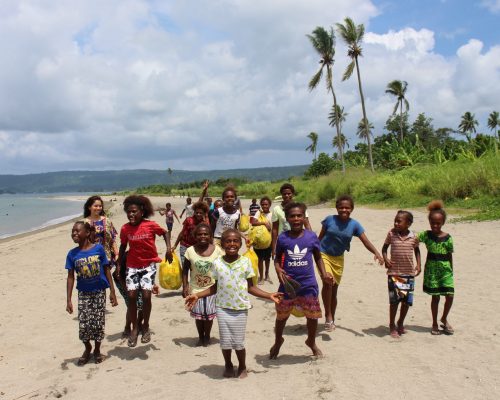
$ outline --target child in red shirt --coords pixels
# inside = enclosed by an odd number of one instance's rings
[[[132,330],[128,340],[128,346],[135,347],[137,343],[138,332],[137,319],[137,306],[136,302],[138,291],[141,291],[143,298],[143,315],[141,343],[148,343],[151,339],[149,320],[152,306],[151,298],[156,272],[156,263],[161,261],[155,245],[155,237],[160,235],[164,238],[167,248],[166,259],[172,260],[170,244],[168,238],[167,231],[155,222],[145,219],[154,214],[153,206],[147,197],[139,195],[130,195],[124,201],[124,209],[130,222],[121,227],[120,237],[121,243],[119,251],[119,259],[123,260],[128,244],[129,250],[126,259],[126,277],[119,277],[125,279],[128,295],[130,299],[127,312],[132,325]]]

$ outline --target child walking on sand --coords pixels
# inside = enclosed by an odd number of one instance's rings
[[[326,272],[321,257],[319,240],[314,232],[304,229],[304,225],[306,206],[301,203],[288,203],[285,207],[285,214],[291,230],[282,233],[278,238],[276,249],[275,267],[280,281],[279,292],[285,292],[284,298],[276,307],[275,343],[270,350],[270,359],[276,359],[284,341],[283,333],[287,320],[295,308],[295,315],[301,315],[306,317],[307,323],[307,336],[306,345],[311,348],[314,356],[321,356],[322,352],[317,346],[315,341],[317,330],[318,320],[321,316],[321,310],[318,297],[319,291],[314,271],[314,265],[313,258],[316,263],[321,279],[330,286],[334,283],[333,276]]]
[[[242,236],[236,229],[227,229],[222,233],[221,242],[225,255],[216,259],[213,265],[212,276],[216,283],[209,288],[198,293],[189,295],[185,301],[187,308],[192,311],[199,299],[216,294],[216,313],[219,326],[220,344],[225,362],[224,377],[235,377],[234,368],[231,358],[232,350],[235,350],[239,365],[237,374],[238,378],[245,378],[247,374],[246,363],[245,334],[248,310],[251,306],[248,293],[261,298],[269,299],[279,304],[281,293],[268,293],[253,285],[251,278],[255,276],[249,259],[237,254],[242,245]]]
[[[84,352],[77,362],[79,366],[85,365],[90,359],[92,348],[90,341],[95,340],[93,356],[96,364],[100,363],[105,359],[99,349],[104,338],[106,295],[106,288],[110,288],[110,299],[112,306],[117,306],[117,301],[108,261],[103,247],[99,244],[94,244],[93,233],[94,229],[89,224],[79,220],[73,226],[71,234],[73,241],[79,245],[68,252],[65,267],[68,271],[67,282],[67,301],[66,310],[69,314],[73,314],[72,294],[76,271],[77,279],[78,302],[79,336],[85,347]]]
[[[212,215],[212,228],[214,232],[214,244],[221,246],[221,237],[223,232],[229,229],[236,229],[238,226],[241,214],[240,209],[235,204],[237,196],[236,189],[232,186],[227,186],[222,193],[223,206],[216,209]]]
[[[142,292],[143,304],[142,314],[143,314],[141,343],[148,343],[151,339],[149,324],[152,305],[151,300],[151,294],[153,289],[157,269],[156,264],[161,261],[155,245],[155,236],[162,236],[166,244],[166,259],[171,261],[172,257],[170,243],[166,230],[161,227],[155,222],[147,219],[154,214],[153,206],[147,197],[140,195],[131,195],[126,198],[123,204],[129,223],[122,226],[120,234],[121,245],[119,251],[119,260],[123,259],[128,245],[129,249],[126,259],[126,284],[129,300],[127,313],[132,326],[132,330],[128,338],[128,347],[136,347],[138,334],[137,295]]]
[[[382,253],[385,263],[387,269],[390,310],[390,317],[389,328],[391,337],[397,338],[406,333],[404,326],[404,321],[410,306],[413,304],[413,294],[415,282],[415,277],[419,275],[421,271],[421,266],[420,253],[416,236],[409,228],[413,222],[413,216],[409,211],[399,210],[396,215],[394,221],[394,228],[389,231],[386,238],[382,249]],[[400,316],[396,324],[395,320],[399,303],[401,304]],[[415,255],[416,263],[416,268],[413,262],[413,254]],[[390,246],[390,258],[388,258],[387,251]]]
[[[205,223],[200,223],[194,228],[193,235],[195,243],[185,251],[183,269],[183,297],[199,293],[215,284],[212,274],[213,261],[224,254],[220,247],[213,245],[212,240],[212,232],[210,226]],[[215,295],[210,295],[199,300],[191,311],[191,315],[195,320],[199,338],[198,346],[208,346],[210,341],[210,337],[213,321],[216,315]],[[188,275],[190,275],[189,284],[188,281]]]
[[[335,281],[334,285],[324,284],[322,290],[322,296],[325,309],[325,331],[333,331],[335,328],[335,313],[337,305],[337,297],[338,287],[342,277],[344,266],[344,252],[350,250],[350,243],[354,235],[359,238],[367,250],[374,254],[374,258],[383,266],[384,260],[378,251],[369,240],[364,229],[359,222],[349,217],[354,209],[354,203],[352,198],[346,195],[342,195],[336,199],[336,207],[338,215],[331,215],[325,218],[322,222],[322,227],[319,237],[321,248],[321,255],[325,266],[325,270],[333,275]]]
[[[452,335],[454,330],[448,321],[448,315],[452,306],[454,297],[454,288],[453,265],[452,254],[454,250],[452,236],[441,230],[446,221],[446,211],[445,213],[443,202],[438,199],[429,203],[428,207],[429,213],[428,218],[431,230],[423,231],[418,234],[418,240],[426,246],[427,250],[427,255],[424,272],[424,279],[423,288],[424,292],[432,296],[431,306],[432,318],[433,319],[431,333],[433,335],[441,335],[438,324],[438,312],[440,296],[445,296],[445,303],[443,313],[441,319],[441,327],[445,334]]]
[[[252,229],[258,230],[259,229],[263,229],[267,230],[260,234],[261,241],[253,243],[253,247],[258,258],[259,279],[258,284],[261,285],[266,281],[272,284],[269,276],[270,262],[272,253],[271,240],[272,218],[272,214],[270,208],[272,203],[269,197],[265,196],[260,200],[261,210],[257,211],[254,216],[251,217],[251,221]],[[267,236],[268,242],[264,240]],[[265,266],[265,275],[264,272],[264,264]]]
[[[169,236],[169,240],[171,240],[171,233],[173,228],[174,218],[175,217],[180,224],[180,222],[179,218],[177,215],[175,211],[171,207],[171,203],[166,203],[165,207],[167,208],[163,209],[160,209],[159,212],[161,216],[165,216],[165,218],[167,229]]]

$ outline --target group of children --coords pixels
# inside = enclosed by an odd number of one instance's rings
[[[240,232],[241,205],[234,187],[227,187],[222,194],[222,202],[211,207],[204,201],[209,185],[206,181],[200,200],[191,206],[192,215],[186,218],[175,244],[171,248],[169,232],[147,218],[154,213],[150,200],[143,196],[128,196],[123,205],[129,221],[120,230],[121,243],[117,257],[107,255],[102,242],[95,235],[95,221],[75,223],[71,236],[79,246],[69,252],[66,264],[68,271],[67,296],[67,311],[72,312],[71,297],[75,271],[78,276],[80,335],[86,350],[77,363],[82,365],[89,361],[91,354],[90,340],[95,340],[94,359],[101,363],[100,344],[104,336],[105,289],[110,286],[112,306],[117,304],[110,268],[114,260],[118,266],[112,277],[127,303],[127,320],[125,333],[128,337],[128,346],[135,347],[139,333],[143,344],[151,341],[149,322],[151,310],[151,294],[155,287],[156,263],[160,261],[155,246],[155,236],[163,236],[167,249],[165,257],[168,261],[179,243],[183,269],[183,294],[186,306],[195,320],[200,345],[207,346],[210,341],[213,320],[217,316],[221,347],[225,363],[224,377],[247,376],[244,341],[248,311],[251,307],[248,294],[273,301],[276,309],[275,340],[269,352],[270,359],[276,359],[284,342],[283,331],[290,315],[306,317],[307,333],[306,344],[316,357],[322,354],[316,343],[318,321],[322,316],[315,266],[323,283],[321,292],[325,313],[325,330],[334,331],[338,287],[342,278],[345,251],[349,251],[352,238],[356,236],[379,263],[387,268],[390,311],[390,335],[396,339],[405,333],[404,320],[412,301],[416,275],[420,274],[420,255],[417,244],[424,243],[428,251],[424,274],[424,291],[432,296],[432,335],[454,332],[447,319],[453,300],[452,237],[441,230],[446,220],[442,202],[436,201],[429,203],[430,230],[415,234],[409,230],[414,218],[409,211],[398,211],[380,253],[369,240],[361,224],[350,217],[355,205],[350,196],[340,196],[336,201],[337,214],[324,218],[319,236],[311,230],[306,206],[293,200],[295,190],[292,184],[284,184],[280,189],[282,201],[271,210],[271,200],[267,197],[261,198],[260,207],[251,218],[252,229],[264,229],[271,240],[260,240],[261,248],[256,250],[259,260],[259,280],[254,282],[255,274],[249,259],[239,254],[244,240],[249,247],[252,241]],[[265,279],[269,281],[269,267],[272,257],[280,285],[275,293],[269,293],[259,288]],[[438,308],[440,296],[446,296],[440,331],[438,323]],[[231,358],[233,348],[239,361],[236,374]],[[401,306],[399,320],[395,319],[400,302]],[[138,314],[139,299],[142,312]]]

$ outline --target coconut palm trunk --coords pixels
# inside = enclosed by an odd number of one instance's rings
[[[359,66],[357,56],[355,59],[355,63],[358,81],[358,85],[360,96],[363,116],[366,134],[367,143],[368,147],[368,152],[370,167],[372,172],[374,172],[374,168],[372,152],[371,141],[370,136],[368,130],[368,120],[366,114],[365,102],[362,87]]]
[[[338,141],[338,143],[342,143],[341,132],[339,125],[339,117],[338,114],[335,122]],[[339,151],[342,167],[342,173],[345,174],[345,167],[343,150],[342,146],[339,146]],[[331,89],[332,94],[333,98],[334,108],[335,112],[337,112],[337,101],[335,93],[333,89],[333,84],[330,89]]]

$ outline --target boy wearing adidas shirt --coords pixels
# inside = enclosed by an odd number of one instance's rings
[[[280,304],[276,304],[275,342],[270,351],[270,359],[276,359],[284,341],[283,333],[286,322],[292,312],[296,316],[306,316],[308,335],[306,345],[311,348],[314,356],[321,356],[322,352],[317,346],[315,340],[317,330],[318,320],[322,315],[318,296],[319,290],[314,271],[314,262],[315,260],[321,279],[326,283],[331,285],[335,282],[333,276],[325,271],[324,265],[320,253],[320,244],[318,238],[314,232],[304,229],[306,206],[301,203],[290,203],[285,206],[285,215],[291,229],[280,234],[277,240],[276,247],[275,267],[280,283],[278,291],[286,294]]]

